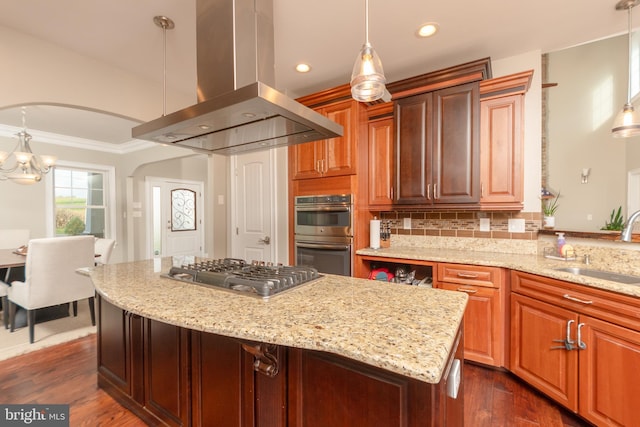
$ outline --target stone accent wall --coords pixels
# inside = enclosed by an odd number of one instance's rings
[[[378,216],[383,222],[389,222],[391,226],[391,233],[398,235],[427,236],[506,239],[536,240],[538,231],[542,225],[541,212],[488,212],[466,211],[422,212],[392,211],[390,212],[380,212]],[[508,231],[508,222],[509,218],[525,218],[525,233],[512,233]],[[480,218],[488,218],[490,222],[490,232],[480,231]],[[404,218],[411,218],[411,229],[404,229]]]

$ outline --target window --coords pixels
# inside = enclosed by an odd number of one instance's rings
[[[50,192],[52,211],[49,217],[52,225],[49,235],[56,236],[87,234],[102,238],[112,236],[110,219],[114,216],[110,212],[113,207],[111,202],[112,198],[110,191],[113,172],[113,168],[88,165],[78,166],[58,165],[53,170],[49,188]]]

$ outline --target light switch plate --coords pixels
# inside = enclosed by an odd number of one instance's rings
[[[403,229],[411,229],[411,218],[403,218]]]
[[[508,231],[514,233],[521,233],[525,232],[525,220],[522,218],[517,218],[515,219],[509,219],[508,222]]]
[[[488,218],[480,218],[480,231],[483,232],[489,232],[490,230],[490,219]]]

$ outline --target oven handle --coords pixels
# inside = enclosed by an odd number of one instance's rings
[[[350,245],[323,244],[311,243],[307,243],[295,242],[296,247],[313,249],[317,249],[338,250],[350,250]]]
[[[298,206],[294,208],[296,211],[309,212],[317,211],[330,212],[349,212],[351,211],[351,207],[347,206],[333,207],[329,206],[323,207],[302,207]]]

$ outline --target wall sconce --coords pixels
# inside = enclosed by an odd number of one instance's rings
[[[584,184],[588,183],[588,178],[590,174],[590,168],[583,168],[581,174],[581,183]]]

